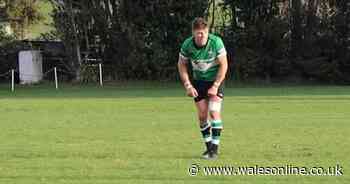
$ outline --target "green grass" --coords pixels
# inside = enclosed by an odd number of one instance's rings
[[[57,92],[52,85],[41,85],[29,87],[17,87],[15,93],[9,92],[8,85],[0,85],[0,183],[8,184],[69,183],[133,183],[187,183],[277,183],[313,183],[317,184],[340,183],[350,183],[350,134],[350,87],[344,86],[259,86],[231,86],[226,88],[223,116],[224,124],[220,158],[215,161],[202,160],[198,158],[203,149],[192,100],[184,96],[184,92],[179,84],[137,83],[119,83],[101,88],[93,86],[78,87],[64,84]],[[202,173],[194,177],[188,176],[187,169],[193,162],[203,166],[220,166],[224,165],[245,166],[278,166],[287,165],[311,167],[316,166],[328,167],[340,164],[343,168],[344,176],[206,176]]]

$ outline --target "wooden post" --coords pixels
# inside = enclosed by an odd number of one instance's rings
[[[102,87],[103,86],[103,82],[102,75],[103,77],[102,72],[102,65],[100,62],[99,67],[99,72],[100,76],[99,74],[100,82],[100,86]]]
[[[14,69],[12,69],[11,72],[11,90],[13,93],[14,89]]]
[[[58,88],[58,84],[57,73],[57,69],[55,66],[54,68],[55,82],[56,91]]]

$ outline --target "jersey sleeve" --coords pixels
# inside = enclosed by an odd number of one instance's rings
[[[217,37],[216,42],[216,57],[218,57],[225,56],[227,53],[223,42],[221,38],[219,37]]]
[[[188,46],[187,39],[182,45],[180,50],[179,57],[180,57],[185,60],[188,61],[190,57],[189,49]]]

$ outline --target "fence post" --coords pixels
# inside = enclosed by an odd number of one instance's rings
[[[14,89],[14,69],[12,69],[11,72],[11,90],[13,93]]]
[[[102,72],[102,65],[100,62],[99,67],[99,74],[100,84],[101,88],[103,86],[103,82],[102,75],[103,77]]]
[[[58,88],[58,84],[57,73],[57,69],[58,68],[54,67],[54,73],[55,79],[55,83],[56,91]]]

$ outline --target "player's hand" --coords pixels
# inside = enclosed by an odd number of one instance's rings
[[[208,91],[208,95],[211,96],[216,96],[218,92],[218,88],[214,86],[212,86]]]
[[[197,90],[193,87],[190,87],[186,89],[186,92],[187,96],[195,98],[199,95],[198,94]]]

